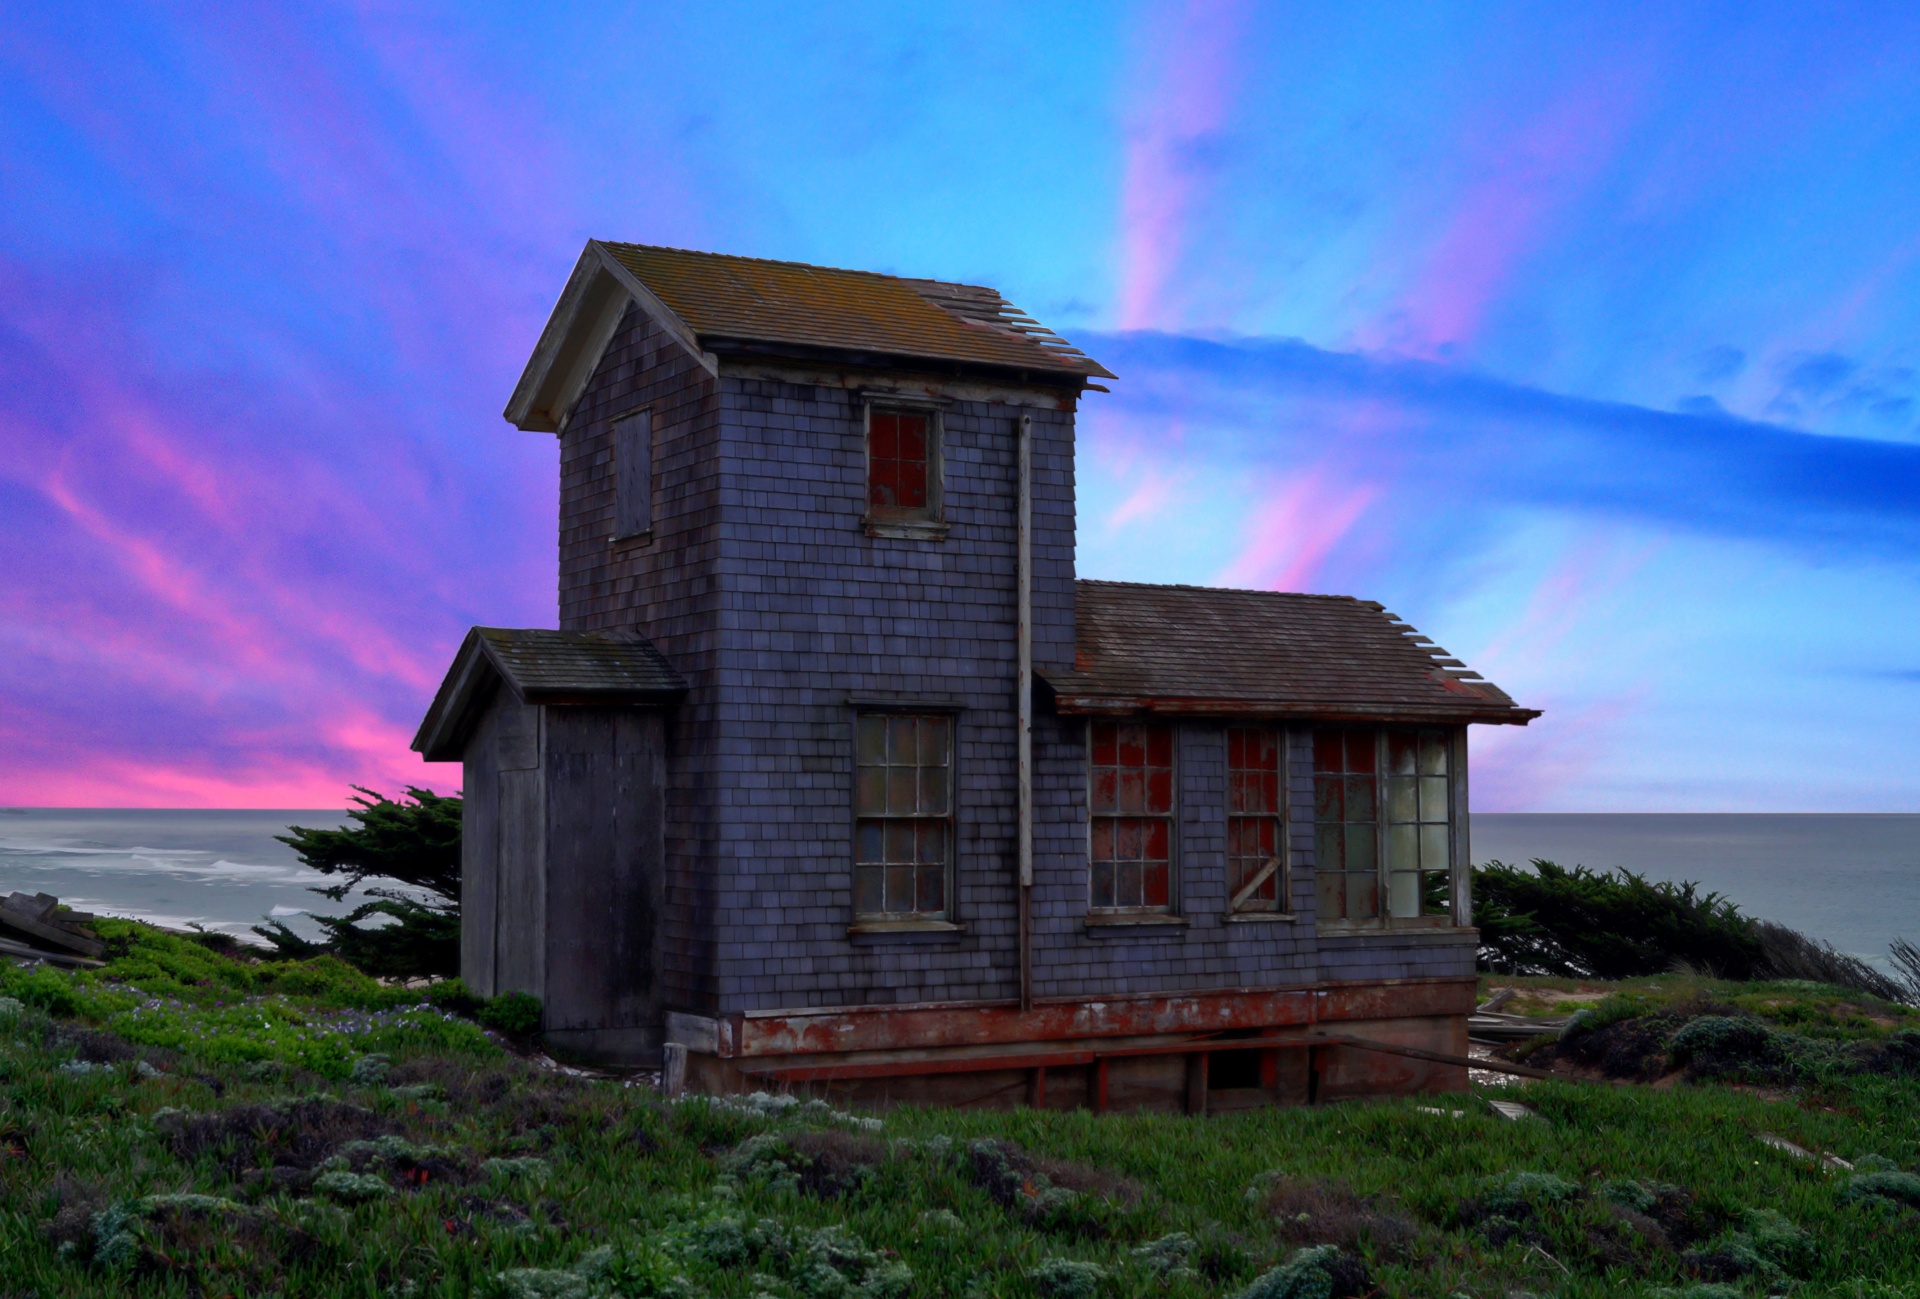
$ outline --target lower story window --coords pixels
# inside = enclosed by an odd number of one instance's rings
[[[1451,914],[1452,832],[1450,734],[1444,730],[1321,728],[1314,733],[1316,896],[1319,918],[1332,920],[1410,920]]]
[[[854,911],[860,920],[944,919],[948,916],[953,843],[952,718],[938,715],[858,714],[855,721],[855,812]]]
[[[1172,903],[1173,730],[1166,723],[1098,722],[1090,723],[1090,905],[1096,912],[1170,912]]]
[[[1238,912],[1276,912],[1288,909],[1287,872],[1282,774],[1283,734],[1274,728],[1236,727],[1228,729],[1228,882],[1230,910]]]

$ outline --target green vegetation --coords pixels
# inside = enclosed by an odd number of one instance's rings
[[[1473,869],[1474,920],[1480,931],[1480,968],[1509,974],[1620,979],[1662,974],[1680,967],[1731,979],[1801,979],[1839,985],[1886,1000],[1920,1001],[1920,952],[1897,940],[1891,954],[1902,979],[1891,978],[1858,959],[1781,924],[1745,917],[1734,903],[1691,882],[1656,882],[1627,870],[1599,872],[1536,858],[1528,868],[1494,861]]]
[[[1573,1032],[1528,1057],[1595,1074],[1575,1046],[1637,1035],[1655,1043],[1660,1087],[1538,1081],[1500,1090],[1540,1116],[1509,1123],[1474,1095],[1424,1097],[1216,1117],[912,1110],[863,1117],[788,1098],[662,1101],[648,1088],[545,1071],[466,1016],[516,1023],[518,1003],[479,1003],[452,982],[411,990],[376,982],[336,960],[262,961],[131,924],[103,922],[112,962],[86,975],[0,966],[0,1294],[24,1295],[603,1296],[908,1296],[1321,1296],[1689,1295],[1920,1296],[1920,1063],[1901,1054],[1920,1012],[1815,983],[1735,983],[1671,974],[1616,984],[1508,977],[1518,1007],[1588,1010]]]
[[[343,917],[313,916],[327,937],[318,944],[302,938],[279,920],[255,928],[282,956],[300,960],[334,954],[369,974],[388,978],[449,977],[458,974],[461,799],[410,786],[399,800],[357,786],[348,817],[355,824],[339,829],[290,828],[290,834],[278,838],[295,849],[303,863],[326,875],[344,877],[342,884],[311,890],[338,902],[368,879],[392,881],[410,892],[383,885],[365,890],[375,900],[361,904]]]

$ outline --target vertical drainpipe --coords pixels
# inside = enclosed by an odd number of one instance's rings
[[[1017,464],[1018,486],[1017,527],[1017,727],[1016,739],[1018,799],[1018,924],[1020,999],[1021,1010],[1032,1009],[1031,893],[1033,878],[1033,816],[1031,732],[1033,691],[1031,614],[1032,580],[1031,529],[1032,484],[1031,471],[1032,417],[1024,414],[1019,419]]]

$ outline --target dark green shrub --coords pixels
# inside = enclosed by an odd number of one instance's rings
[[[487,1001],[478,1011],[476,1017],[481,1024],[511,1037],[520,1038],[530,1037],[539,1029],[542,1009],[540,1000],[528,994],[509,992]]]
[[[1596,872],[1582,866],[1567,868],[1536,858],[1530,869],[1496,861],[1474,869],[1475,920],[1480,930],[1481,967],[1503,973],[1584,978],[1619,979],[1666,972],[1682,964],[1722,977],[1746,980],[1764,972],[1763,949],[1750,921],[1731,902],[1692,883],[1654,882],[1630,871]]]
[[[459,796],[442,796],[411,786],[399,800],[357,786],[349,819],[357,824],[339,829],[292,828],[280,840],[294,847],[302,862],[324,874],[344,877],[342,884],[311,890],[337,902],[368,879],[393,881],[406,891],[380,886],[365,890],[375,900],[357,905],[347,916],[312,916],[327,936],[320,943],[304,939],[278,920],[254,928],[285,958],[306,959],[332,953],[371,975],[390,979],[456,975],[459,967],[459,917],[462,801]]]

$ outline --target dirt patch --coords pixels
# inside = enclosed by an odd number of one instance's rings
[[[1119,1207],[1137,1207],[1142,1197],[1138,1185],[1117,1175],[1082,1164],[1036,1156],[1007,1141],[975,1141],[970,1148],[972,1181],[1004,1207],[1017,1207],[1035,1194],[1034,1187],[1039,1184],[1076,1194],[1094,1197]]]
[[[63,1173],[56,1176],[50,1188],[54,1211],[41,1225],[42,1235],[56,1248],[91,1248],[91,1217],[107,1205],[109,1198],[99,1185],[72,1178]]]
[[[802,1190],[816,1198],[837,1199],[864,1185],[874,1171],[891,1157],[885,1141],[866,1134],[830,1129],[795,1134],[790,1141],[791,1149],[799,1158],[796,1170]]]
[[[1387,1257],[1403,1258],[1409,1255],[1420,1234],[1418,1225],[1387,1198],[1363,1196],[1341,1182],[1323,1181],[1301,1184],[1277,1181],[1265,1201],[1280,1239],[1291,1246],[1336,1245],[1346,1254],[1356,1254],[1365,1246]]]
[[[1678,1015],[1660,1014],[1617,1021],[1595,1029],[1579,1032],[1565,1039],[1549,1042],[1526,1053],[1526,1064],[1550,1068],[1561,1063],[1592,1071],[1608,1079],[1653,1082],[1668,1073],[1668,1048],[1671,1038],[1684,1022]]]
[[[177,1113],[163,1116],[157,1124],[176,1158],[188,1163],[213,1155],[237,1179],[248,1170],[266,1167],[309,1172],[347,1144],[399,1133],[403,1126],[398,1120],[332,1098],[315,1097],[277,1105],[246,1105],[208,1114]]]

